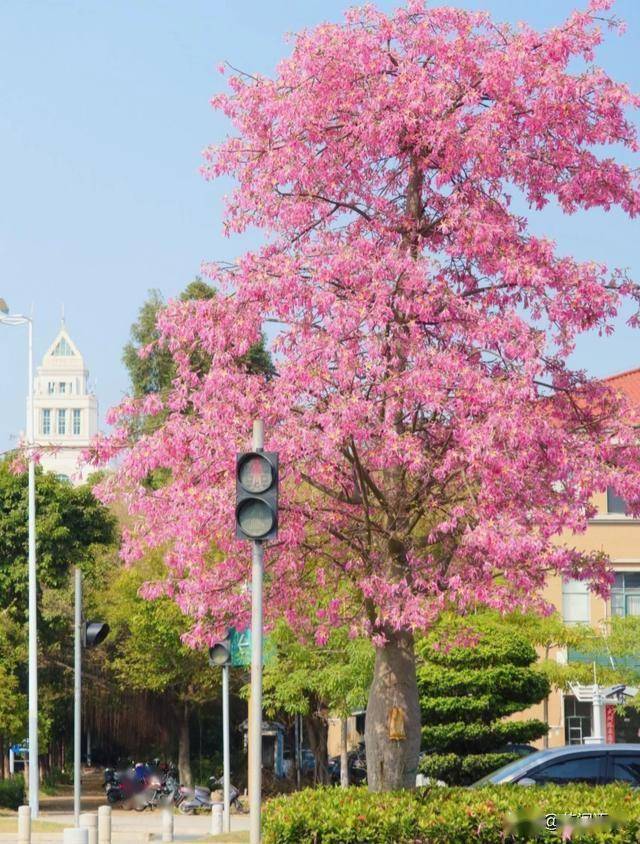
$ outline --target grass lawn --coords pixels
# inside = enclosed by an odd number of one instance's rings
[[[3,813],[0,817],[0,832],[13,832],[17,833],[18,828],[17,815],[13,814],[7,815]],[[50,832],[55,831],[59,832],[64,828],[61,824],[45,821],[36,821],[32,823],[32,832]]]
[[[238,831],[236,832],[226,833],[221,835],[211,836],[201,839],[194,844],[215,844],[219,842],[227,844],[248,844],[249,840],[249,831]]]

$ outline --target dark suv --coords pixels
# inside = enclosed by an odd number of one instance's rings
[[[472,787],[492,784],[515,783],[523,786],[548,783],[560,784],[581,783],[596,785],[622,781],[634,786],[640,786],[640,744],[592,744],[590,745],[572,745],[538,751],[505,766],[477,781]]]

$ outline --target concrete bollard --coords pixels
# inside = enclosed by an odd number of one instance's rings
[[[211,834],[214,835],[222,834],[223,830],[223,806],[219,803],[213,803],[211,813]]]
[[[110,806],[102,806],[98,808],[98,844],[111,844],[111,814],[112,810]]]
[[[172,810],[168,808],[164,808],[162,816],[162,842],[174,842],[174,818]]]
[[[80,815],[79,822],[79,827],[88,830],[88,844],[98,844],[98,817],[97,813],[84,813]]]
[[[31,811],[29,805],[25,806],[20,806],[18,809],[18,844],[31,844]]]
[[[88,844],[88,829],[84,828],[66,828],[63,833],[63,844]]]

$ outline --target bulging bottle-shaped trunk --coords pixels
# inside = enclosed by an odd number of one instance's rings
[[[367,763],[367,776],[369,789],[376,792],[415,787],[421,736],[420,729],[420,715],[413,636],[407,633],[389,633],[385,645],[376,649],[373,681],[370,689],[367,707],[365,735]]]

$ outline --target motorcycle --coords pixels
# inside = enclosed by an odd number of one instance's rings
[[[214,805],[223,806],[223,800],[212,800],[212,791],[221,789],[223,785],[222,778],[210,777],[209,782],[209,788],[197,785],[192,789],[180,786],[180,798],[177,804],[179,812],[183,814],[194,814],[201,810],[211,811]],[[248,808],[240,798],[240,791],[231,784],[229,801],[230,807],[241,813],[248,813]]]
[[[141,762],[122,771],[106,768],[104,775],[104,787],[107,800],[109,804],[123,803],[129,807],[139,808],[140,804],[144,802],[139,796],[149,788],[152,774],[150,767]]]
[[[144,791],[134,797],[134,808],[138,811],[143,811],[148,808],[152,810],[158,806],[166,807],[173,804],[178,806],[183,798],[180,792],[180,786],[177,774],[172,768],[161,776],[157,775],[150,776],[148,787]]]

